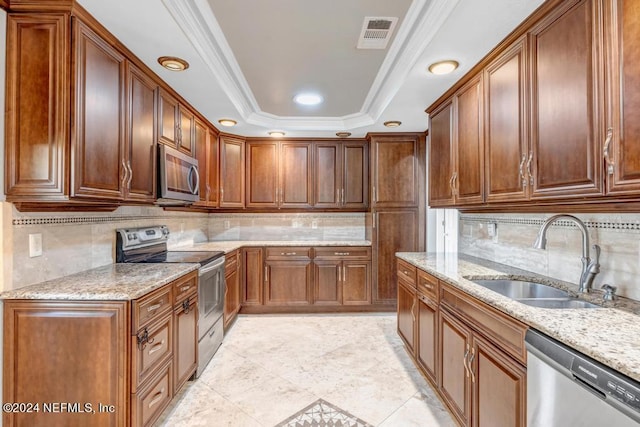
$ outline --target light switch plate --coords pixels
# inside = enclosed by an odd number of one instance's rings
[[[497,223],[496,223],[491,222],[487,224],[487,230],[489,237],[496,237],[497,231]]]
[[[33,234],[29,234],[29,257],[35,257],[42,256],[42,233],[35,233]]]

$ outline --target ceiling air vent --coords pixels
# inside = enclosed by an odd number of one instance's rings
[[[358,49],[385,49],[391,37],[398,19],[397,17],[365,17],[357,46]]]

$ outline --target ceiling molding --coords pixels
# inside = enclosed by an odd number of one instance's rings
[[[341,117],[306,117],[302,116],[288,117],[279,116],[262,111],[209,5],[206,0],[162,0],[165,6],[214,76],[240,115],[247,123],[271,129],[275,128],[297,130],[348,130],[375,124],[400,88],[409,72],[443,23],[460,0],[413,0],[411,5],[365,99],[361,111]]]

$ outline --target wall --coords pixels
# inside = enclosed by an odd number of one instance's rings
[[[576,290],[581,270],[582,239],[579,230],[573,225],[554,225],[547,232],[547,250],[539,250],[532,247],[541,225],[551,214],[469,214],[460,216],[459,239],[459,252],[491,260],[576,284]],[[602,250],[600,261],[601,271],[594,281],[593,288],[600,288],[605,282],[618,287],[617,294],[640,301],[640,214],[576,214],[582,221],[587,223],[591,245],[598,243]],[[487,225],[490,221],[497,223],[497,235],[493,237],[488,236]]]

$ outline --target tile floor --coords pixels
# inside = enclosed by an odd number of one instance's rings
[[[396,331],[396,317],[392,314],[350,314],[346,315],[284,315],[240,316],[227,335],[223,344],[198,380],[189,382],[174,400],[158,422],[159,426],[190,426],[273,427],[321,399],[372,425],[386,427],[421,427],[456,426],[449,414],[409,358]]]

